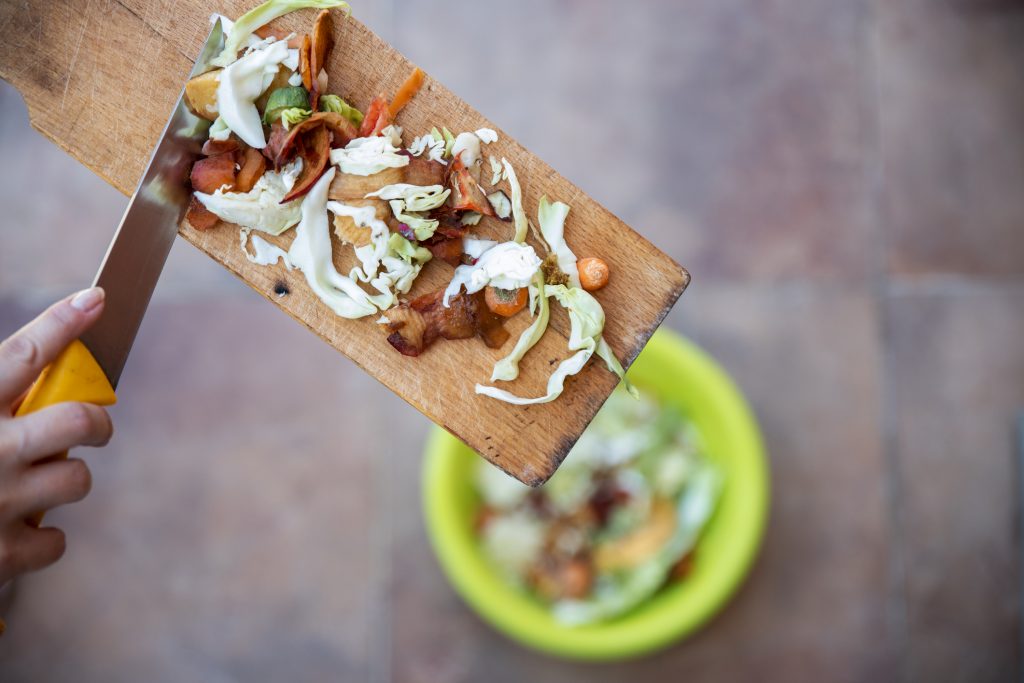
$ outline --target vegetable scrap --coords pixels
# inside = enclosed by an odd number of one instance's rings
[[[214,59],[215,68],[188,81],[185,100],[196,115],[211,121],[209,138],[191,172],[193,196],[186,218],[195,230],[212,230],[222,221],[239,227],[241,247],[252,264],[301,270],[311,291],[338,316],[350,319],[376,316],[389,344],[406,356],[420,356],[434,341],[480,337],[489,348],[502,348],[510,336],[503,323],[527,309],[534,320],[520,335],[512,350],[494,366],[490,383],[515,381],[522,358],[543,337],[550,319],[550,299],[567,310],[571,326],[567,357],[555,369],[542,396],[522,397],[491,385],[476,384],[475,393],[519,405],[550,402],[562,393],[566,379],[578,373],[595,353],[620,378],[624,371],[603,338],[604,310],[591,293],[609,283],[609,264],[596,256],[578,260],[564,239],[569,206],[542,196],[536,209],[540,232],[528,243],[530,225],[522,185],[510,161],[501,155],[483,155],[484,147],[500,146],[498,134],[489,128],[454,133],[443,124],[407,141],[400,119],[429,81],[422,70],[415,68],[390,98],[381,92],[361,109],[340,95],[327,70],[336,43],[332,8],[350,9],[341,0],[268,0],[233,22],[217,15],[226,35],[224,50]],[[438,268],[453,268],[447,287],[406,300],[422,270],[433,260]],[[288,34],[267,24],[288,13],[302,8],[320,9],[308,34]],[[350,248],[358,265],[339,273],[334,260],[335,242]],[[510,229],[506,241],[483,239],[479,236]]]
[[[667,585],[685,578],[699,560],[701,535],[715,511],[723,486],[721,470],[706,456],[694,425],[676,410],[651,399],[632,400],[617,390],[603,406],[561,467],[543,487],[534,490],[482,462],[476,471],[476,487],[481,499],[475,526],[484,554],[505,581],[534,595],[566,626],[580,626],[615,618],[639,606]]]

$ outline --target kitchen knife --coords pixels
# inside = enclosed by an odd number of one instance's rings
[[[104,258],[93,284],[105,289],[105,309],[96,324],[63,351],[40,375],[15,413],[25,415],[56,403],[68,401],[87,402],[99,405],[112,405],[117,400],[114,391],[156,284],[190,200],[189,172],[208,135],[210,122],[193,115],[185,104],[183,89]],[[221,21],[216,21],[189,78],[207,71],[211,60],[221,51],[222,35]],[[42,518],[40,514],[31,520],[37,525]],[[66,452],[54,457],[67,457]]]

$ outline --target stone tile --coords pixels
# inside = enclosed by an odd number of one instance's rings
[[[374,581],[387,559],[375,550],[374,460],[386,414],[377,408],[391,395],[327,346],[253,294],[221,301],[158,304],[150,310],[119,390],[122,402],[113,409],[117,434],[107,450],[84,453],[94,472],[94,490],[87,502],[54,512],[47,520],[68,530],[70,549],[58,566],[20,581],[8,620],[12,629],[0,644],[0,666],[7,680],[133,681],[138,680],[367,680],[375,664],[373,632],[382,587]],[[5,334],[30,316],[24,308],[6,304],[0,310],[0,334]]]
[[[763,427],[772,464],[773,496],[771,519],[763,551],[752,575],[731,606],[694,639],[653,657],[622,665],[596,667],[558,662],[512,645],[485,626],[455,596],[432,561],[414,512],[403,504],[394,508],[395,525],[408,529],[403,542],[394,545],[395,567],[417,568],[394,575],[394,680],[403,683],[426,681],[576,681],[666,680],[684,673],[694,680],[736,681],[761,680],[873,681],[896,670],[896,653],[887,645],[889,576],[887,474],[880,429],[880,350],[875,308],[868,297],[839,290],[793,287],[724,286],[697,288],[670,318],[669,325],[694,337],[729,369],[748,395]],[[416,495],[417,478],[408,473],[400,478],[398,502]]]
[[[994,0],[979,2],[924,2],[874,2],[878,22],[877,39],[880,114],[884,178],[882,194],[889,238],[888,267],[896,273],[919,274],[946,272],[995,276],[1024,275],[1024,194],[1024,140],[1019,125],[1024,113],[1024,5]]]
[[[1020,672],[1020,574],[1017,517],[1019,472],[1014,451],[1014,420],[1024,405],[1024,358],[1019,340],[1024,336],[1024,286],[1002,287],[924,285],[897,288],[887,301],[886,317],[892,340],[889,360],[896,461],[898,469],[899,538],[905,565],[907,680],[986,681],[1015,680]]]
[[[683,3],[649,0],[624,6],[610,0],[553,3],[540,0],[500,4],[396,0],[396,46],[688,268],[698,282],[706,278],[783,279],[800,276],[858,281],[866,278],[873,232],[868,167],[874,125],[866,99],[872,91],[866,2],[822,3],[809,0],[721,0]],[[451,39],[442,50],[422,36],[488,36],[482,41]]]

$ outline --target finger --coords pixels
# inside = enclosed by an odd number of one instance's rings
[[[29,464],[79,445],[102,446],[108,442],[113,432],[112,423],[106,409],[87,403],[69,402],[54,405],[24,416],[0,422],[0,453],[8,453],[15,462]]]
[[[46,365],[96,321],[103,309],[104,293],[101,288],[91,288],[59,301],[8,339],[0,343],[0,402],[8,406],[32,384]]]
[[[54,563],[64,554],[66,547],[65,534],[60,530],[52,527],[38,529],[25,525],[20,525],[0,539],[0,579],[8,579],[23,573],[40,569]]]
[[[79,501],[86,497],[91,489],[92,482],[91,473],[83,460],[75,458],[29,467],[20,477],[4,513],[18,520],[63,505]]]

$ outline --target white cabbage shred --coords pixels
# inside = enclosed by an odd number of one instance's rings
[[[302,199],[296,199],[281,205],[281,201],[294,184],[296,171],[296,164],[284,167],[280,173],[269,171],[265,173],[248,193],[226,192],[219,188],[212,195],[197,191],[193,194],[205,207],[223,221],[233,223],[247,229],[263,231],[272,235],[278,235],[299,223],[301,216]],[[301,159],[297,167],[301,169]]]
[[[225,125],[249,146],[262,149],[266,146],[262,121],[254,101],[269,87],[280,65],[290,56],[286,41],[273,41],[233,62],[221,72],[218,79],[217,98],[219,115]]]
[[[330,152],[330,160],[341,172],[354,175],[367,176],[375,174],[390,168],[400,168],[409,165],[409,157],[398,153],[399,149],[388,136],[376,136],[372,137],[357,138],[350,141],[344,148],[334,149]]]
[[[437,138],[429,133],[414,139],[413,143],[409,146],[408,151],[415,156],[421,156],[425,151],[429,159],[446,164],[445,157],[445,142],[442,136]]]
[[[294,11],[305,8],[326,9],[341,7],[348,9],[348,4],[340,0],[269,0],[247,12],[233,22],[217,15],[210,18],[220,18],[225,36],[225,46],[222,51],[212,62],[216,66],[226,67],[235,62],[237,53],[244,47],[254,42],[253,32],[277,18]]]
[[[508,180],[511,191],[511,197],[513,221],[515,228],[514,241],[521,243],[525,241],[528,229],[528,224],[523,206],[523,199],[521,187],[513,168],[506,158],[502,158],[502,164],[504,169],[503,178]]]
[[[531,310],[539,309],[536,319],[520,336],[511,353],[497,362],[492,371],[491,381],[510,381],[518,378],[520,360],[543,336],[549,320],[548,296],[553,296],[568,312],[571,325],[568,349],[576,353],[561,362],[549,379],[545,394],[539,397],[525,398],[492,386],[478,384],[475,388],[476,393],[519,405],[551,402],[562,393],[566,377],[579,373],[594,353],[604,360],[610,370],[625,380],[623,368],[602,336],[605,318],[603,309],[595,298],[580,287],[576,258],[564,241],[564,223],[569,211],[568,205],[560,202],[552,203],[543,195],[538,206],[538,219],[543,240],[558,260],[559,267],[569,276],[570,288],[563,285],[545,285],[542,273],[538,273],[530,285]],[[627,389],[635,395],[635,389],[627,382]],[[512,167],[503,159],[508,171]],[[518,186],[513,186],[514,196]]]
[[[338,273],[333,264],[330,231],[327,212],[327,191],[336,171],[332,167],[319,179],[302,201],[302,217],[297,227],[295,238],[287,255],[293,267],[300,269],[314,293],[338,315],[345,318],[358,318],[377,313],[377,308],[354,280]]]
[[[444,293],[443,304],[448,308],[451,297],[457,295],[463,286],[469,294],[477,292],[489,285],[502,289],[515,289],[527,286],[538,271],[541,263],[532,246],[513,242],[507,242],[496,245],[484,252],[473,265],[462,265],[457,268],[452,279]]]
[[[248,260],[261,266],[282,263],[287,268],[301,270],[313,292],[341,318],[359,318],[383,312],[398,303],[398,296],[407,293],[432,253],[417,243],[432,237],[440,223],[428,213],[446,204],[452,191],[442,185],[418,186],[405,183],[390,184],[365,196],[386,201],[396,219],[410,228],[416,240],[392,233],[373,208],[328,200],[328,188],[337,173],[368,176],[409,165],[409,154],[444,163],[456,157],[479,178],[483,165],[482,145],[498,142],[498,133],[487,127],[454,135],[446,127],[417,137],[403,152],[402,128],[391,124],[377,136],[357,138],[330,152],[331,166],[304,197],[282,204],[302,170],[301,158],[277,172],[266,171],[249,192],[194,192],[196,198],[221,220],[239,225],[241,246]],[[510,204],[514,233],[509,242],[463,237],[463,251],[473,263],[457,267],[444,293],[444,306],[460,291],[478,292],[488,285],[502,289],[527,288],[533,321],[521,334],[510,354],[495,364],[490,381],[512,381],[518,377],[520,360],[539,342],[549,324],[551,296],[568,311],[571,327],[568,349],[573,354],[561,362],[548,380],[546,394],[528,399],[491,386],[476,385],[475,392],[518,405],[551,401],[561,393],[566,378],[579,372],[595,353],[621,378],[624,370],[603,338],[604,312],[597,300],[581,288],[574,254],[563,239],[569,206],[541,197],[538,209],[541,242],[555,255],[559,268],[569,277],[569,286],[546,286],[538,253],[525,242],[530,225],[523,207],[523,190],[510,161],[488,156],[492,186],[506,179],[510,196],[507,202],[494,191],[488,199],[507,215]],[[273,19],[298,8],[348,6],[338,0],[269,0],[233,23],[217,14],[227,35],[226,46],[214,63],[224,67],[217,78],[217,117],[210,130],[210,139],[226,140],[232,133],[254,149],[266,147],[263,123],[255,102],[267,89],[282,65],[292,71],[298,70],[298,50],[287,48],[287,40],[259,39],[252,32]],[[330,215],[347,217],[370,232],[370,243],[353,249],[359,263],[346,276],[338,272],[333,263]],[[251,232],[258,231],[277,236],[296,226],[295,237],[288,251]],[[460,219],[463,225],[477,225],[483,218],[478,212],[466,212]],[[291,74],[289,84],[301,83],[300,74]]]

